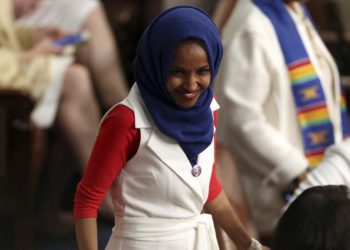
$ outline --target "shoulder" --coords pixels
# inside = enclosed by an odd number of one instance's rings
[[[96,141],[96,143],[100,145],[105,145],[101,147],[103,148],[107,147],[112,148],[116,148],[131,147],[131,152],[135,152],[138,147],[140,139],[140,130],[135,127],[135,118],[133,110],[126,106],[121,104],[118,104],[110,109],[110,111],[105,115],[100,124]]]
[[[101,121],[100,128],[102,127],[111,126],[117,126],[120,128],[135,128],[135,118],[134,111],[130,108],[126,106],[121,104],[117,104],[108,111],[102,119]]]

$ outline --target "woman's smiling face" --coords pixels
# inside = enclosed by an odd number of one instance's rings
[[[205,89],[209,87],[211,78],[211,72],[206,51],[202,46],[200,42],[193,40],[188,40],[182,42],[177,49],[170,69],[170,74],[167,83],[167,90],[172,97],[175,103],[180,107],[184,109],[188,109],[194,106]]]

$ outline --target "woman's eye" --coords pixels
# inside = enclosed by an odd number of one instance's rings
[[[198,73],[201,74],[205,74],[210,73],[210,68],[202,68],[198,70]]]
[[[171,69],[170,74],[173,75],[178,75],[182,73],[181,70],[177,69]]]

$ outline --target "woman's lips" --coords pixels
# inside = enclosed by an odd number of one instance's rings
[[[200,91],[201,90],[198,90],[189,92],[188,91],[180,92],[180,94],[184,99],[191,100],[195,98],[199,95]]]

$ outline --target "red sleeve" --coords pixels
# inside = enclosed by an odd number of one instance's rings
[[[207,202],[209,202],[213,200],[220,194],[222,190],[222,186],[220,182],[217,177],[216,172],[216,164],[214,160],[211,178],[210,180],[209,193],[208,197]],[[218,119],[217,111],[215,111],[214,114],[214,123],[215,127],[217,127]],[[216,159],[216,133],[214,136],[214,141],[215,149],[214,154]]]
[[[82,179],[77,187],[74,200],[74,218],[96,218],[98,209],[106,193],[119,173],[120,173],[126,162],[134,156],[138,149],[140,141],[140,131],[135,128],[135,120],[133,111],[127,107],[122,105],[118,105],[112,109],[102,121],[87,167]]]

